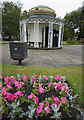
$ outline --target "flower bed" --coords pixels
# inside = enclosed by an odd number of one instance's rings
[[[74,95],[73,91],[66,81],[65,77],[58,75],[56,75],[56,77],[51,76],[47,76],[43,75],[42,78],[40,74],[40,76],[35,75],[30,77],[30,79],[27,77],[29,76],[23,75],[21,78],[20,75],[17,75],[17,77],[11,76],[12,77],[7,76],[4,78],[1,77],[1,78],[3,82],[2,92],[3,96],[2,101],[2,120],[10,120],[14,119],[18,120],[35,119],[43,120],[44,119],[57,119],[59,118],[64,119],[66,118],[73,119],[71,118],[76,119],[76,117],[81,117],[81,115],[79,111],[75,108],[75,103],[76,97],[79,95]]]

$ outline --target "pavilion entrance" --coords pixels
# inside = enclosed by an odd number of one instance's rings
[[[59,31],[58,31],[55,29],[53,29],[53,47],[58,47],[58,41]]]
[[[48,37],[49,27],[46,27],[45,30],[45,47],[48,47]]]

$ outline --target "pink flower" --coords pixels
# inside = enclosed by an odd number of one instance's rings
[[[1,88],[3,86],[1,85],[0,85]]]
[[[18,86],[19,85],[19,81],[14,81],[15,86]]]
[[[43,74],[43,78],[46,80],[48,80],[48,77],[44,75]]]
[[[2,97],[6,99],[9,98],[11,93],[6,92],[5,97]]]
[[[46,114],[50,113],[50,111],[48,106],[47,105],[44,109]]]
[[[6,84],[7,82],[8,84],[9,78],[9,76],[6,76],[6,78],[4,78]]]
[[[39,108],[36,110],[37,114],[38,116],[40,112],[41,114],[43,107],[44,103],[42,102],[40,103],[39,104]]]
[[[52,82],[48,84],[48,86],[52,86],[50,85],[55,83],[54,82]]]
[[[15,79],[14,76],[11,76],[11,82],[13,83]]]
[[[14,88],[13,87],[9,85],[7,87],[10,89]]]
[[[36,105],[38,102],[38,97],[36,95],[35,98],[34,97],[33,102],[34,100]]]
[[[37,110],[36,108],[37,115],[40,115],[38,114],[42,112],[42,110],[43,109],[39,108]]]
[[[57,75],[55,79],[55,80],[59,80],[62,81],[60,75]]]
[[[19,89],[23,86],[21,84],[18,84],[17,89]]]
[[[55,103],[57,106],[58,108],[59,103],[57,100]]]
[[[67,94],[68,94],[68,89],[65,89]]]
[[[68,87],[65,87],[66,92],[68,95]]]
[[[35,87],[35,83],[37,77],[38,78],[37,74],[36,76],[35,74],[32,79],[33,83],[33,87]]]
[[[55,106],[55,103],[51,104],[54,106]]]
[[[38,78],[38,76],[36,75],[32,76]]]
[[[16,97],[17,96],[7,92],[5,97],[2,97],[6,99],[9,98],[9,100],[14,100]]]
[[[44,91],[43,87],[40,87],[39,90],[40,93],[43,93]]]
[[[11,94],[9,96],[9,100],[11,100],[11,101],[15,99],[15,95]]]
[[[47,106],[51,106],[49,104],[49,101],[46,101]]]
[[[17,98],[18,97],[16,93],[15,92],[14,96],[16,100]]]
[[[53,84],[56,86],[57,83],[56,82],[52,82],[47,85],[50,86]]]
[[[2,75],[1,77],[0,75],[0,79],[3,79]]]
[[[60,85],[58,88],[61,90],[65,89],[64,88],[64,86]]]
[[[15,93],[14,95],[10,93],[7,92],[6,97],[3,98],[9,98],[9,100],[12,100],[17,99],[17,94]]]
[[[56,83],[55,86],[56,84],[55,90],[60,87],[60,83]]]
[[[24,85],[23,81],[22,83],[21,81],[20,84]]]
[[[39,87],[42,87],[41,83],[40,85],[39,83]]]
[[[2,89],[2,94],[5,95],[6,95],[6,88],[4,86]]]
[[[42,101],[40,104],[39,102],[39,107],[43,107],[44,103]]]
[[[11,85],[11,82],[10,81],[6,83],[8,84],[6,85],[7,87]]]
[[[61,90],[64,90],[65,86],[63,86],[62,85]]]
[[[35,95],[32,93],[28,96],[28,99],[32,99]]]
[[[33,87],[35,87],[35,80],[33,83]]]
[[[52,99],[56,102],[52,104],[54,106],[56,104],[58,108],[59,102],[59,98],[58,97],[54,97],[54,96],[53,94]]]
[[[18,91],[14,94],[23,96],[24,94],[20,91]]]
[[[48,86],[51,86],[52,83],[49,83]]]
[[[33,77],[32,80],[34,83],[36,80],[36,78]]]
[[[65,104],[66,102],[65,97],[62,97],[61,99],[61,103]]]
[[[58,101],[59,103],[59,98],[58,97],[54,97],[54,96],[53,94],[52,98],[54,101]]]
[[[26,81],[27,77],[27,75],[23,75],[23,79],[22,77],[23,81]]]

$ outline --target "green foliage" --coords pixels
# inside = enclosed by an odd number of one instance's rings
[[[8,44],[10,42],[4,41],[0,41],[0,44]]]
[[[8,105],[7,107],[5,103],[3,103],[1,107],[2,113],[4,113],[8,114],[9,109]]]
[[[21,103],[24,103],[26,101],[26,97],[24,96],[22,97],[20,97]]]
[[[19,101],[16,103],[11,103],[13,104],[7,103],[7,105],[10,109],[11,111],[8,116],[8,117],[13,118],[15,118],[15,116],[20,114],[22,111],[23,110],[19,107],[20,105]]]
[[[19,31],[19,24],[21,9],[22,5],[20,3],[16,3],[10,2],[5,1],[4,3],[3,1],[2,8],[2,20],[3,18],[2,25],[3,30],[2,28],[4,35],[10,36],[9,37],[10,40],[11,38],[11,36],[16,36],[18,39]]]
[[[63,43],[61,44],[66,45],[80,45],[84,44],[84,41],[83,40],[79,40],[69,39],[71,40],[63,41]]]
[[[61,114],[61,112],[59,112],[59,110],[61,106],[61,104],[59,104],[58,108],[55,104],[55,106],[51,106],[54,112],[52,117],[50,118],[56,118],[56,120],[59,118],[60,118]]]
[[[21,114],[24,115],[31,119],[33,118],[34,113],[36,109],[33,104],[32,106],[28,106],[28,110],[24,113]]]
[[[23,19],[23,18],[27,18],[28,17],[28,13],[27,10],[24,10],[21,14],[20,18]]]
[[[70,39],[68,38],[73,39],[75,37],[80,38],[84,38],[84,7],[82,7],[78,9],[74,11],[73,11],[70,13],[69,14],[67,13],[65,17],[64,16],[65,22],[64,36],[64,38],[65,40]],[[76,34],[74,30],[77,29]]]

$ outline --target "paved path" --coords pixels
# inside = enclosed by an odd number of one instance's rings
[[[27,66],[42,67],[60,67],[75,66],[82,66],[82,45],[63,45],[63,48],[62,49],[54,50],[42,50],[28,49],[28,56],[24,61],[23,59],[22,65]],[[9,45],[7,44],[3,44],[2,47],[2,64],[15,65],[19,64],[18,63],[18,62],[19,61],[15,60],[10,59],[10,54]],[[1,54],[0,52],[0,56],[1,58]],[[0,47],[1,49],[1,44]]]

